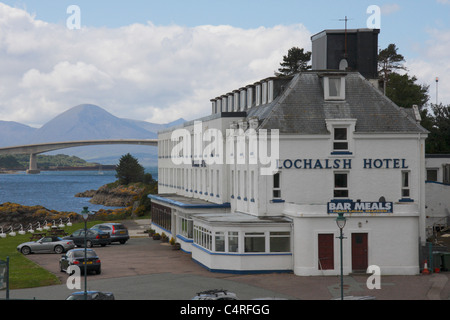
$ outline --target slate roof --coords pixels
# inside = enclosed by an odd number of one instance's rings
[[[293,78],[285,90],[274,101],[269,104],[252,108],[247,111],[248,117],[257,117],[260,121],[260,129],[279,129],[281,134],[328,134],[325,119],[356,119],[356,125],[355,132],[360,133],[428,133],[425,129],[419,125],[409,112],[397,106],[385,96],[366,79],[356,72],[344,72],[346,84],[346,99],[342,101],[325,101],[322,79],[325,73],[330,75],[331,71],[307,71],[298,74]],[[339,75],[344,73],[340,70]]]

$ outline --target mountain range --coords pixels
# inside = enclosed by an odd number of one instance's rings
[[[74,107],[60,114],[39,128],[35,128],[15,122],[7,121],[0,121],[0,147],[52,142],[83,140],[122,139],[156,139],[159,130],[184,123],[184,118],[165,124],[157,124],[144,121],[120,118],[115,116],[98,106],[90,104],[83,104]],[[125,145],[108,146],[82,147],[58,150],[48,154],[61,154],[74,155],[91,162],[96,162],[104,164],[116,164],[123,154],[129,153],[136,157],[143,166],[157,165],[157,151],[156,147]]]

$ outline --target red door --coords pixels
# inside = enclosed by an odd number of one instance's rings
[[[366,272],[368,265],[368,248],[367,233],[352,233],[352,270],[357,272],[358,271],[362,271]]]
[[[334,269],[334,234],[318,234],[318,246],[319,270],[325,270]]]

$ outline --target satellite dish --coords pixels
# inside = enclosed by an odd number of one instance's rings
[[[345,70],[343,71],[347,70],[348,66],[348,63],[346,59],[342,59],[339,64],[339,70]]]

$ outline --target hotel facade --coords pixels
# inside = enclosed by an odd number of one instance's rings
[[[428,132],[419,125],[420,119],[416,108],[404,109],[397,106],[379,90],[371,70],[376,69],[376,53],[378,30],[347,30],[349,49],[343,61],[341,54],[333,59],[325,58],[336,51],[334,40],[342,38],[343,31],[325,31],[313,37],[313,70],[301,72],[291,76],[267,78],[212,99],[210,115],[158,133],[158,195],[150,195],[152,203],[152,226],[160,233],[176,238],[184,252],[191,254],[193,260],[213,272],[251,273],[274,272],[294,272],[297,276],[338,275],[340,271],[340,252],[339,229],[336,224],[337,213],[344,213],[343,274],[367,270],[370,265],[377,265],[384,275],[411,275],[420,273],[419,248],[425,241],[425,140]],[[367,50],[367,40],[374,49],[363,56],[358,47]],[[369,60],[369,68],[356,67],[361,60]]]

